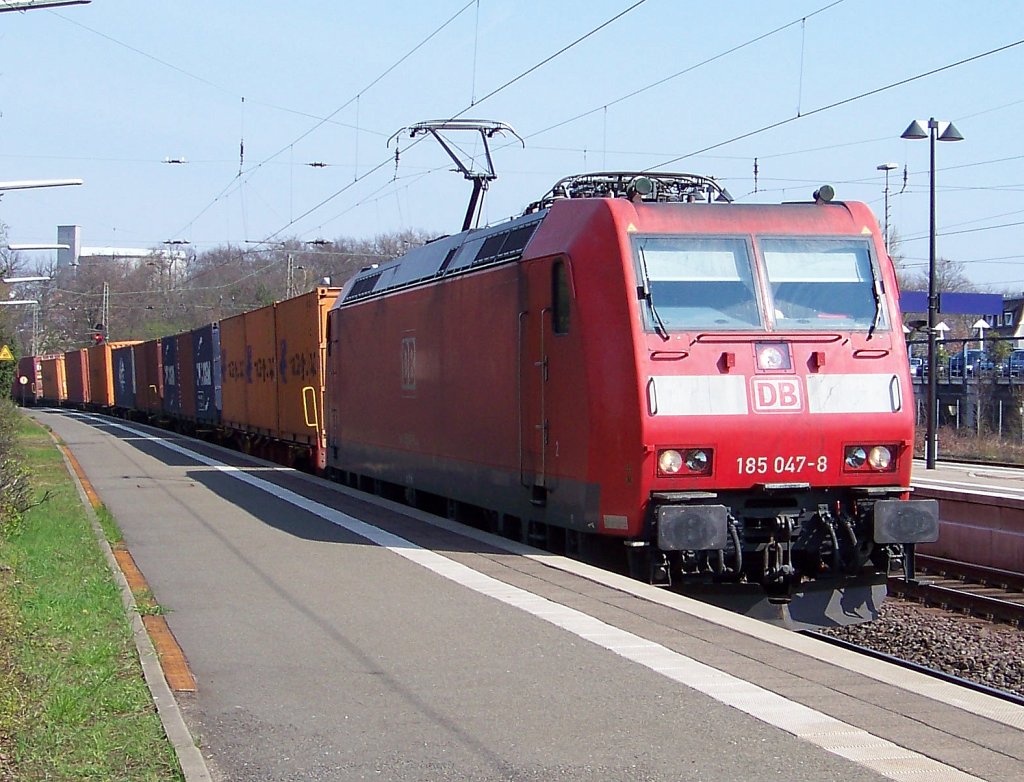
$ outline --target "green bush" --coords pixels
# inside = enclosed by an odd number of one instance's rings
[[[0,533],[5,533],[14,528],[31,502],[29,475],[17,443],[17,423],[19,416],[13,403],[7,399],[0,399]]]

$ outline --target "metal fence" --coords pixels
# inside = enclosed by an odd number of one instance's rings
[[[937,370],[937,422],[940,433],[939,454],[943,453],[943,431],[961,440],[970,436],[987,439],[986,447],[991,451],[998,451],[999,446],[1013,447],[1024,446],[1024,350],[1014,348],[1015,342],[994,340],[981,344],[976,340],[948,340],[941,346]],[[917,426],[923,432],[927,423],[927,371],[926,346],[922,343],[908,342],[914,389]]]

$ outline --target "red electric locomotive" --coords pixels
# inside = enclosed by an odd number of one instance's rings
[[[877,222],[864,204],[830,202],[831,188],[822,188],[811,203],[737,206],[711,178],[678,174],[599,173],[566,178],[518,219],[436,240],[388,264],[364,269],[348,283],[328,317],[328,467],[351,484],[370,481],[484,510],[496,530],[578,556],[620,554],[635,575],[655,583],[671,584],[756,615],[793,624],[849,623],[875,618],[891,561],[912,564],[912,544],[936,539],[937,504],[909,498],[913,435],[912,391],[892,264],[883,247]]]

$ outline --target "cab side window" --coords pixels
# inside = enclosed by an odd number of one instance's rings
[[[570,326],[570,291],[565,261],[559,260],[552,264],[552,327],[555,334],[568,334]]]

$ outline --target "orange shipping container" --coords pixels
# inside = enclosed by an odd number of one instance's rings
[[[237,430],[259,434],[275,436],[277,425],[276,384],[276,360],[274,326],[274,305],[222,320],[220,324],[220,336],[222,379],[222,420],[224,424]]]
[[[278,438],[313,447],[323,459],[322,467],[326,466],[326,446],[323,415],[324,405],[327,315],[340,292],[340,288],[318,287],[311,291],[275,305],[275,330],[278,359],[277,372]]]
[[[274,304],[244,314],[245,326],[246,376],[245,381],[246,415],[247,430],[277,437],[277,358],[275,332]]]
[[[251,373],[251,363],[246,360],[245,318],[243,314],[220,320],[220,339],[222,378],[222,421],[226,426],[243,430],[247,429],[246,400],[246,376]]]
[[[67,384],[65,370],[65,357],[61,355],[43,356],[41,369],[42,379],[42,399],[52,404],[59,404],[67,399]]]
[[[67,397],[68,401],[77,405],[83,405],[90,401],[88,349],[79,349],[65,352],[65,372],[67,384]]]
[[[111,351],[114,348],[137,344],[131,341],[120,341],[95,345],[87,349],[88,355],[89,398],[86,400],[94,405],[104,407],[113,407],[115,403],[113,376],[113,365]]]
[[[151,413],[162,413],[163,380],[161,340],[157,339],[142,343],[133,346],[136,377],[136,409]]]

